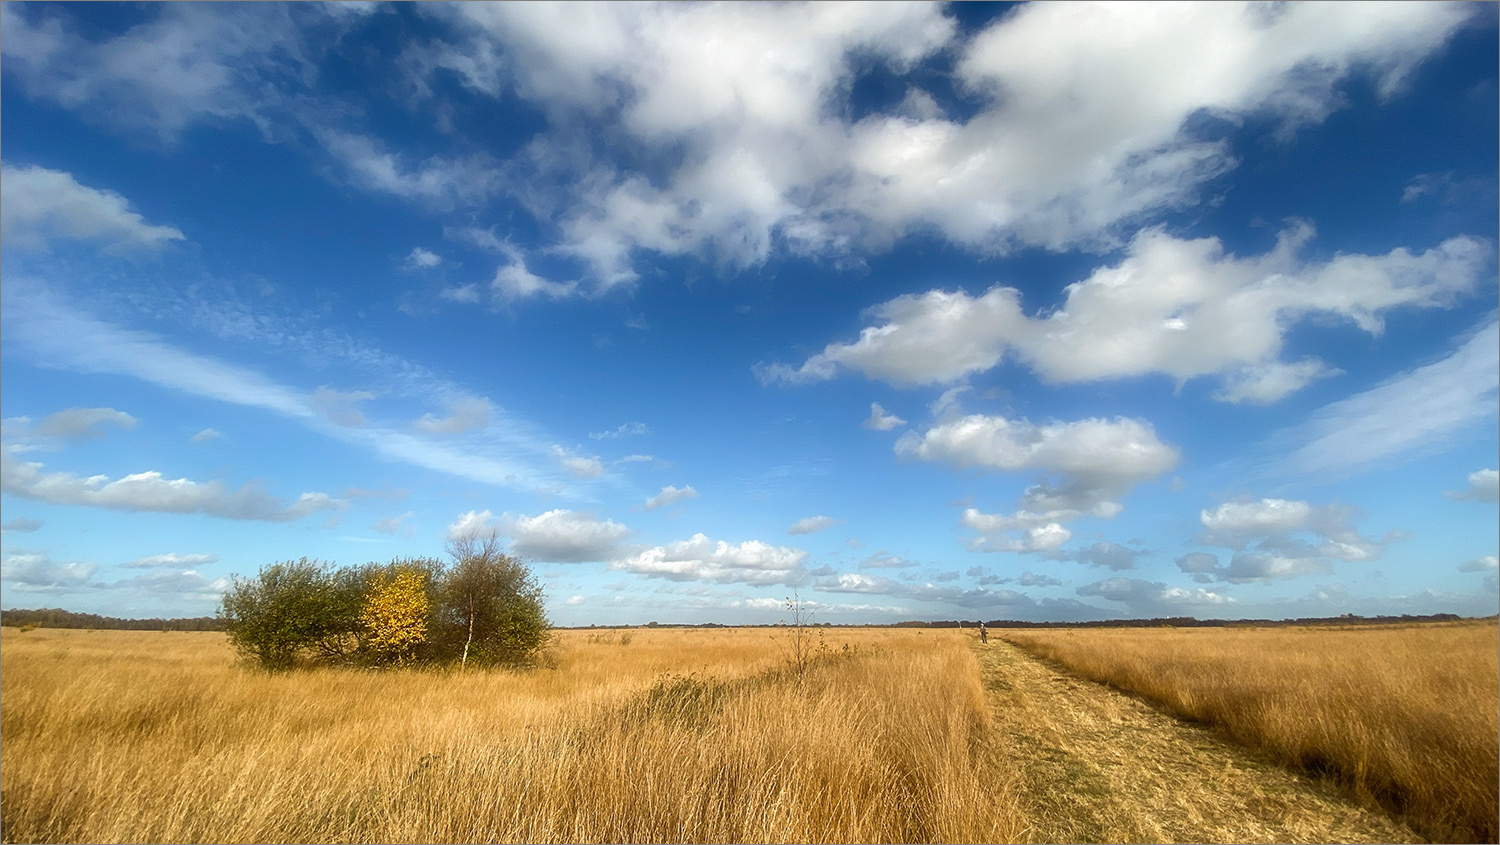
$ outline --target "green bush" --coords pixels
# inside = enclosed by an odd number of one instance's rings
[[[487,665],[527,663],[539,658],[550,637],[541,588],[528,566],[501,552],[494,538],[451,545],[452,566],[430,558],[401,558],[388,563],[336,569],[308,559],[275,563],[262,569],[255,578],[235,577],[223,600],[217,617],[239,653],[269,671],[288,670],[303,656],[334,664],[384,665],[411,661]],[[402,646],[394,660],[385,612],[374,612],[372,603],[399,577],[417,591],[407,602],[425,610],[426,624],[409,623],[422,629],[423,635]]]

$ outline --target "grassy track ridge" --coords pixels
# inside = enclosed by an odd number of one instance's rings
[[[1146,698],[1172,715],[1208,724],[1283,765],[1330,780],[1364,804],[1396,814],[1424,836],[1438,841],[1496,842],[1500,800],[1500,638],[1494,621],[1445,624],[1332,628],[1065,630],[1006,630],[1007,639],[1082,676]]]
[[[996,735],[993,765],[1010,773],[1028,824],[1022,838],[1030,842],[1410,842],[1423,841],[1400,823],[1348,801],[1328,786],[1294,774],[1200,726],[1183,723],[1121,693],[1061,671],[1007,643],[994,640],[988,645],[975,645],[992,708]]]

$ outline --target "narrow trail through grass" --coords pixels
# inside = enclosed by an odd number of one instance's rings
[[[995,638],[988,644],[974,644],[996,728],[992,764],[1016,782],[1029,824],[1023,839],[1032,842],[1418,842],[1423,840],[1400,823],[1347,801],[1333,787],[1292,773],[1216,735],[1212,730],[1168,717],[1136,699],[1059,669]]]

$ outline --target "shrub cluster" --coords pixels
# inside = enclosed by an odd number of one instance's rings
[[[420,663],[458,663],[462,665],[522,664],[534,660],[546,644],[550,628],[544,612],[541,588],[528,566],[499,551],[497,542],[492,539],[459,542],[450,546],[451,566],[434,558],[405,558],[341,569],[308,559],[275,563],[262,569],[255,578],[235,578],[223,597],[217,618],[241,655],[269,670],[288,669],[300,659],[347,665],[386,666]]]

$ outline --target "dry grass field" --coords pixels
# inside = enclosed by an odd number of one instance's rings
[[[1500,783],[1500,634],[1491,622],[1399,627],[1023,630],[998,632],[1007,640],[1087,678],[1139,695],[1177,716],[1214,725],[1239,742],[1265,751],[1287,766],[1330,777],[1364,802],[1388,809],[1423,834],[1439,841],[1496,842]]]
[[[238,664],[221,634],[7,629],[0,633],[0,735],[0,837],[7,841],[397,842],[548,841],[761,842],[1017,841],[1025,823],[1004,783],[979,779],[990,713],[970,642],[957,632],[837,631],[800,680],[788,667],[784,635],[763,629],[560,632],[550,668],[519,672],[368,671],[321,669],[269,675]]]

